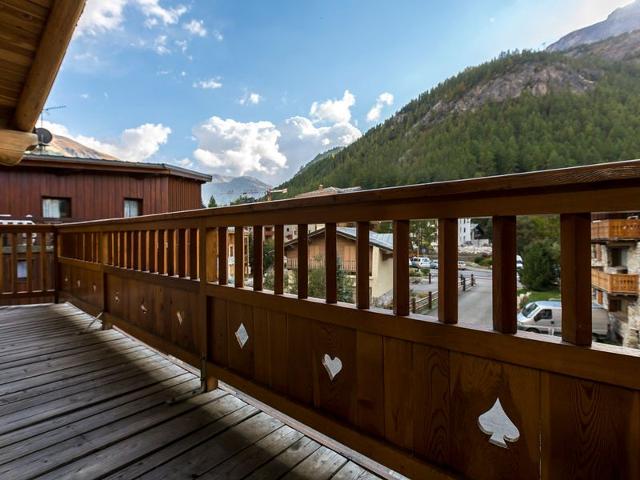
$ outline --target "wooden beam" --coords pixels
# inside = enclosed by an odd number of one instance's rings
[[[234,235],[234,287],[244,287],[244,226],[235,226]]]
[[[591,346],[592,334],[591,266],[591,254],[590,250],[591,230],[591,217],[589,213],[561,215],[561,282],[562,316],[562,337],[564,341],[580,346]]]
[[[263,258],[264,254],[263,247],[263,228],[260,224],[253,227],[253,253],[254,257],[253,264],[253,289],[260,292],[263,288]]]
[[[438,278],[438,317],[441,323],[454,324],[458,322],[458,267],[457,263],[458,259],[458,222],[457,218],[441,218],[438,222],[438,255],[439,259]]]
[[[298,224],[298,273],[297,277],[298,285],[298,299],[304,299],[308,298],[308,224]]]
[[[26,132],[32,131],[43,108],[57,75],[75,28],[84,8],[85,0],[60,0],[53,2],[47,23],[42,34],[37,51],[18,101],[12,124],[14,128]]]
[[[393,294],[394,314],[402,316],[409,315],[410,311],[409,284],[409,244],[410,222],[407,220],[395,220],[393,226],[393,244],[395,252],[393,260]]]
[[[33,148],[39,143],[36,135],[32,133],[4,129],[0,131],[0,164],[12,166],[18,164],[21,160],[26,150],[29,150]]]
[[[326,303],[333,304],[337,302],[337,252],[336,223],[327,223],[325,226],[325,265],[326,287]]]
[[[517,290],[516,267],[516,217],[511,215],[506,217],[493,217],[493,287],[492,291],[493,301],[493,327],[496,331],[507,334],[514,334],[517,330]]]
[[[358,309],[370,309],[369,286],[370,265],[369,254],[369,231],[370,223],[366,221],[357,222],[356,239],[356,304]]]
[[[283,294],[284,288],[284,225],[274,225],[274,294]]]

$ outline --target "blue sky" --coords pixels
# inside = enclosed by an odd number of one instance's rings
[[[47,105],[66,105],[65,109],[53,110],[44,118],[54,133],[64,134],[125,160],[175,163],[209,173],[225,175],[251,175],[273,185],[293,175],[303,164],[330,147],[350,143],[413,98],[466,67],[481,63],[508,49],[542,48],[570,31],[603,19],[614,9],[630,0],[490,0],[486,1],[380,0],[269,1],[213,0],[89,0]]]

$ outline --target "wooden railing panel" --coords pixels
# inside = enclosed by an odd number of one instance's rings
[[[457,218],[441,218],[438,222],[438,260],[439,264],[438,275],[438,317],[442,323],[449,324],[455,324],[458,320],[458,224]]]

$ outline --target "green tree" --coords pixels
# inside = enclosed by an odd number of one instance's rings
[[[230,203],[230,205],[239,205],[243,204],[254,203],[258,201],[255,197],[246,195],[247,194],[242,194]]]
[[[218,206],[215,199],[213,195],[211,195],[209,200],[208,203],[207,207],[210,208],[214,208]]]
[[[537,241],[527,247],[523,256],[524,266],[521,277],[522,283],[529,289],[536,291],[542,291],[547,290],[556,286],[558,279],[558,258],[552,244],[546,239],[541,241]]]

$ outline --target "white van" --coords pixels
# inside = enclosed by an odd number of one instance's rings
[[[562,310],[560,301],[540,301],[527,304],[518,315],[517,320],[519,329],[532,332],[550,334],[560,334],[562,329]],[[609,334],[609,319],[607,310],[597,304],[593,304],[592,313],[592,332],[594,336],[605,337]]]

